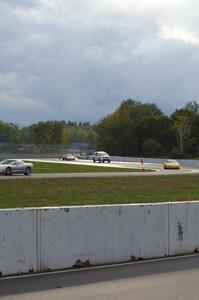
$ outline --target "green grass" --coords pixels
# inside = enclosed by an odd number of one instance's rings
[[[93,165],[89,166],[85,165],[81,165],[62,163],[64,164],[56,163],[55,163],[35,162],[32,162],[34,166],[34,168],[33,172],[38,174],[41,173],[81,173],[100,172],[130,172],[134,171],[138,172],[139,171],[143,171],[140,169],[132,169],[124,168],[106,167]]]
[[[42,179],[33,179],[29,178],[17,180],[0,180],[0,208],[28,207],[51,206],[85,205],[90,204],[98,205],[101,204],[115,204],[134,203],[174,201],[191,200],[199,200],[199,175],[173,175],[169,176],[158,176],[128,177],[80,178]]]

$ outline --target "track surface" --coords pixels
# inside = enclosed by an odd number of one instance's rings
[[[40,275],[9,279],[0,279],[0,295],[1,299],[16,300],[38,299],[43,300],[50,299],[55,300],[114,300],[166,300],[199,300],[199,255],[193,255],[195,256],[168,259],[114,266],[64,272],[56,273],[52,274]]]

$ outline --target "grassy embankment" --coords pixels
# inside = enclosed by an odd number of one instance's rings
[[[32,178],[16,180],[0,180],[0,208],[28,207],[51,206],[86,205],[89,204],[120,204],[129,203],[158,202],[171,201],[194,200],[199,200],[199,175],[172,175],[170,176],[157,176],[130,177],[91,178],[72,178],[50,179],[30,179]]]

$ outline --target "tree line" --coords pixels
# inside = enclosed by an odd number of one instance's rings
[[[169,116],[165,115],[156,104],[143,103],[131,99],[127,99],[121,103],[121,104],[112,114],[108,115],[98,122],[96,127],[97,133],[97,144],[101,149],[105,149],[113,155],[130,156],[159,156],[182,157],[197,157],[199,154],[199,104],[195,101],[188,102],[184,107],[177,109]]]
[[[79,143],[86,143],[94,145],[96,149],[108,151],[111,155],[132,156],[159,156],[182,157],[199,157],[199,104],[195,101],[188,102],[185,106],[175,110],[170,116],[165,115],[155,103],[143,103],[132,99],[128,99],[123,101],[114,112],[106,116],[93,125],[88,122],[79,122],[51,121],[39,122],[26,127],[20,127],[16,124],[0,121],[0,143],[21,144],[47,144],[51,145],[56,144],[65,145],[76,142]]]
[[[51,121],[39,122],[26,127],[21,127],[16,124],[0,121],[0,143],[21,144],[39,144],[56,145],[65,145],[76,142],[83,143],[94,144],[96,140],[96,133],[95,126],[90,124],[89,122],[79,123],[68,121],[70,122],[60,121]]]

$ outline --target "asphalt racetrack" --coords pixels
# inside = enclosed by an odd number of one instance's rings
[[[113,167],[120,168],[124,168],[128,169],[128,172],[111,172],[77,173],[58,173],[38,174],[34,174],[34,171],[30,176],[16,175],[8,176],[0,175],[0,179],[33,178],[39,179],[40,178],[55,178],[78,177],[115,177],[138,176],[156,176],[165,175],[188,174],[195,174],[199,173],[199,168],[181,166],[180,170],[164,170],[163,164],[151,163],[146,163],[142,166],[140,162],[125,162],[113,161],[110,163],[93,163],[93,161],[89,160],[64,161],[56,158],[41,158],[35,159],[27,159],[33,163],[35,162],[44,162],[53,163],[82,165],[99,166],[106,168]],[[133,171],[133,169],[150,170],[152,172],[146,171],[148,172],[137,172]],[[133,172],[129,172],[129,169],[132,169]]]
[[[46,274],[0,278],[0,296],[2,300],[25,300],[29,299],[54,300],[161,300],[199,300],[199,255],[192,255],[192,256],[173,258],[162,259],[153,261],[123,264],[119,265],[94,268],[50,273]]]

